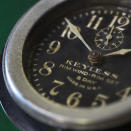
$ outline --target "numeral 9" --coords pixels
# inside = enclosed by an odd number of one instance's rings
[[[58,41],[52,41],[49,45],[49,49],[47,49],[47,54],[54,54],[59,51],[60,47],[61,47],[61,43]]]

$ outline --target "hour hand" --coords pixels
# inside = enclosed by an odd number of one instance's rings
[[[120,50],[115,52],[109,53],[103,56],[108,56],[121,55],[126,55],[127,53],[131,53],[131,49],[122,49]]]
[[[67,23],[69,27],[71,32],[75,34],[75,35],[81,39],[82,39],[82,38],[79,31],[78,30],[77,26],[76,26],[70,22],[66,17],[65,20]]]
[[[78,26],[76,26],[70,22],[66,17],[65,20],[67,23],[69,27],[71,32],[75,34],[82,42],[88,49],[89,51],[93,51],[92,50],[88,44],[87,44],[82,36],[79,31],[77,27]]]

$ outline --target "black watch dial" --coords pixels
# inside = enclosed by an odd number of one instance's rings
[[[131,15],[130,10],[126,8],[113,6],[105,6],[102,5],[98,6],[94,6],[89,8],[69,9],[66,13],[66,11],[61,12],[57,11],[58,16],[53,15],[53,11],[48,12],[45,16],[42,17],[34,27],[28,37],[23,51],[23,64],[25,73],[28,79],[34,88],[41,96],[54,102],[60,104],[70,107],[95,107],[104,106],[113,102],[124,99],[131,94],[131,69],[130,71],[131,63],[131,56],[130,52],[131,46],[131,36],[130,38],[131,30],[131,23],[130,25]]]

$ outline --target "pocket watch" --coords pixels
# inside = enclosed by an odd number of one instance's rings
[[[11,99],[15,102],[19,109],[20,109],[28,115],[35,121],[46,124],[52,127],[69,130],[69,129],[81,131],[82,130],[101,130],[108,129],[122,125],[130,121],[131,117],[131,60],[131,36],[130,38],[131,30],[131,1],[129,0],[82,0],[41,0],[28,11],[18,22],[11,33],[4,49],[2,60],[2,73],[3,79]]]

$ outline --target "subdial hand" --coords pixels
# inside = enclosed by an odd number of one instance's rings
[[[75,34],[82,42],[86,47],[86,49],[87,47],[90,52],[92,51],[92,50],[88,44],[87,44],[82,36],[79,31],[77,27],[78,26],[76,26],[70,22],[66,17],[65,20],[67,23],[69,27],[71,32]]]
[[[108,34],[106,38],[107,40],[104,44],[107,46],[109,44],[109,40],[113,39],[112,38],[112,33],[114,29],[114,26],[112,26],[111,30],[109,34],[109,36]]]
[[[131,53],[131,49],[121,49],[121,50],[114,52],[104,55],[104,56],[108,56],[121,55],[126,55],[127,53]]]

